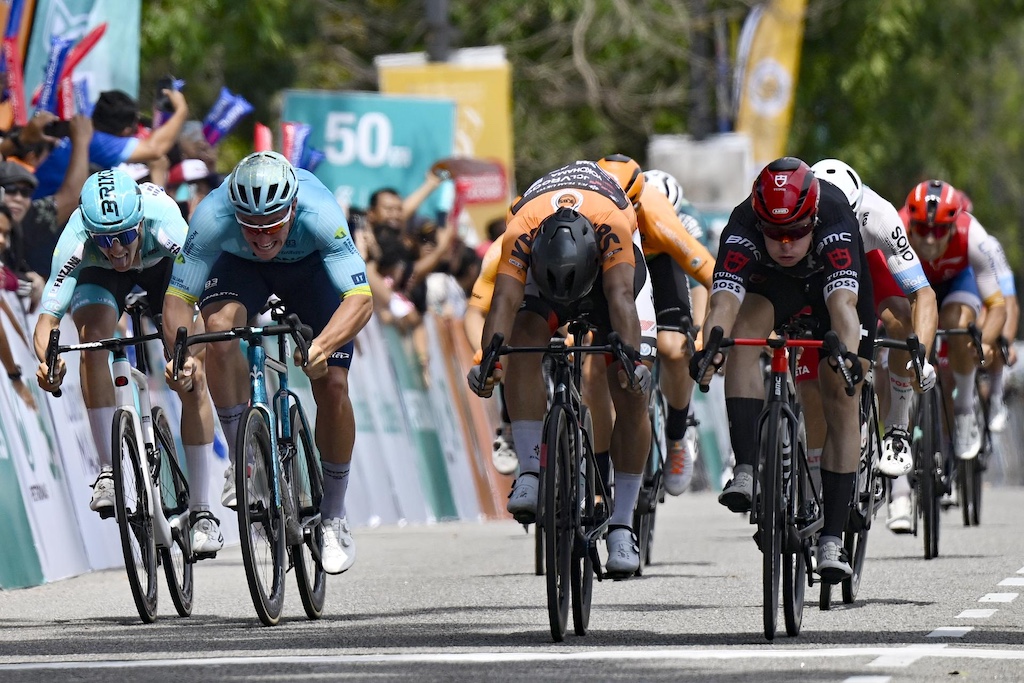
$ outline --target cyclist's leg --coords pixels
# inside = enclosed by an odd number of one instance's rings
[[[966,459],[975,457],[980,449],[981,435],[974,414],[975,380],[977,357],[968,335],[955,335],[947,338],[949,363],[953,381],[953,394],[952,399],[954,451],[957,457]],[[980,311],[980,298],[972,292],[970,287],[959,288],[955,285],[943,302],[940,311],[940,326],[945,329],[962,328],[975,321]],[[974,285],[973,276],[969,284]]]
[[[883,444],[880,462],[880,471],[889,476],[901,476],[909,472],[912,467],[909,427],[910,415],[913,393],[913,370],[909,368],[910,356],[908,352],[896,349],[888,349],[888,361],[885,365],[887,371],[889,391],[884,391],[880,373],[875,385],[878,389],[879,402],[881,407],[880,413],[885,415]],[[914,332],[909,301],[905,296],[891,296],[883,299],[879,305],[879,314],[888,336],[897,339],[905,339]]]
[[[821,399],[821,393],[818,381],[818,371],[819,355],[816,349],[803,349],[798,360],[796,383],[800,403],[804,414],[807,443],[807,457],[809,474],[815,489],[821,495],[821,457],[825,439],[826,429]]]

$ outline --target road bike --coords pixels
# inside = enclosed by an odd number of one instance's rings
[[[705,346],[706,352],[698,367],[696,377],[704,377],[715,356],[720,350],[735,346],[768,347],[772,353],[766,382],[766,403],[759,416],[755,438],[758,443],[758,467],[750,516],[751,523],[757,525],[755,539],[762,553],[763,624],[765,637],[769,640],[775,639],[778,621],[780,582],[786,633],[791,636],[799,635],[802,623],[805,587],[815,584],[811,554],[815,536],[824,524],[820,495],[813,485],[808,462],[804,417],[794,386],[797,353],[789,353],[792,348],[813,348],[833,359],[845,379],[848,395],[854,395],[855,385],[843,361],[844,348],[833,331],[829,331],[822,341],[799,338],[807,333],[807,322],[799,319],[779,327],[776,337],[765,339],[724,338],[721,327],[711,329]],[[702,392],[708,391],[708,385],[699,385]]]
[[[187,328],[178,328],[174,348],[172,369],[176,378],[184,361],[188,345],[246,340],[251,402],[238,431],[235,452],[235,476],[236,508],[243,558],[250,595],[256,612],[262,623],[270,627],[279,623],[283,605],[285,573],[293,568],[305,613],[310,620],[321,617],[326,595],[326,576],[321,560],[323,540],[320,507],[324,489],[319,459],[313,445],[309,423],[297,394],[288,388],[289,338],[297,345],[304,365],[308,360],[308,348],[313,332],[294,315],[286,313],[281,303],[275,299],[261,311],[270,313],[275,323],[267,326],[248,326],[187,336]],[[277,357],[268,354],[263,345],[263,338],[277,336]],[[268,368],[276,373],[279,387],[271,396],[266,375]]]
[[[198,557],[193,557],[189,512],[189,492],[187,480],[180,466],[173,436],[164,410],[159,406],[152,405],[148,380],[148,363],[144,343],[162,339],[158,318],[155,332],[141,335],[143,317],[149,310],[144,294],[132,293],[126,300],[125,310],[132,323],[133,336],[61,346],[59,328],[51,330],[46,355],[49,382],[54,383],[58,356],[65,352],[111,350],[115,405],[112,432],[112,457],[115,503],[113,512],[102,515],[117,519],[123,555],[130,587],[139,616],[144,623],[152,623],[157,617],[158,590],[157,568],[162,563],[172,602],[180,617],[191,615],[194,593],[193,566]],[[129,360],[127,350],[135,346],[135,366]],[[61,396],[59,388],[53,395]]]
[[[597,465],[592,445],[592,417],[581,401],[582,364],[584,355],[594,353],[611,354],[632,368],[632,352],[613,331],[608,336],[608,344],[568,346],[564,339],[552,339],[548,345],[536,347],[505,347],[503,335],[497,333],[484,351],[481,363],[481,375],[486,378],[491,375],[499,358],[510,353],[547,353],[553,362],[553,396],[543,425],[537,523],[543,534],[545,553],[547,600],[550,629],[554,642],[564,641],[567,630],[570,605],[572,610],[574,633],[585,636],[589,625],[594,577],[601,581],[604,577],[596,542],[605,534],[609,523],[610,505],[597,505],[597,500],[610,501],[609,494],[597,473]],[[569,322],[569,334],[575,340],[583,340],[592,327],[585,317],[579,317]]]

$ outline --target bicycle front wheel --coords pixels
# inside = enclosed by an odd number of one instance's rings
[[[573,475],[569,463],[572,453],[572,445],[569,433],[569,419],[563,407],[555,405],[551,410],[545,428],[541,459],[541,472],[544,498],[543,519],[545,547],[547,598],[550,628],[553,640],[557,642],[563,642],[566,632],[571,595],[571,578],[572,548],[575,532],[572,521],[574,517],[571,479]]]
[[[809,541],[800,539],[797,533],[807,513],[813,506],[810,475],[806,468],[806,434],[801,413],[791,439],[793,456],[788,471],[788,481],[783,473],[781,484],[785,494],[786,505],[784,546],[782,558],[783,608],[787,636],[798,636],[801,630],[806,588],[808,547]]]
[[[177,519],[178,523],[171,526],[172,544],[170,548],[161,548],[160,553],[166,579],[172,601],[179,616],[184,617],[190,616],[193,604],[194,584],[189,518],[189,492],[186,479],[180,467],[172,434],[165,412],[159,407],[153,407],[152,414],[157,449],[160,458],[159,477],[162,513],[170,521]]]
[[[271,626],[278,624],[283,604],[285,563],[285,535],[282,508],[274,505],[272,488],[275,475],[275,466],[268,423],[264,414],[258,408],[250,408],[238,436],[235,471],[238,521],[243,561],[253,605],[262,623]]]
[[[852,575],[842,582],[843,603],[850,604],[856,599],[864,568],[869,530],[879,501],[885,499],[885,484],[879,480],[877,466],[880,456],[880,436],[878,410],[873,389],[869,384],[862,389],[861,400],[861,425],[862,433],[861,454],[854,494],[854,499],[844,534],[844,547],[851,561]]]
[[[124,409],[118,409],[114,416],[112,437],[113,451],[113,474],[115,489],[115,512],[119,527],[122,550],[130,586],[139,616],[144,623],[152,623],[156,618],[158,594],[157,569],[158,563],[152,517],[150,513],[150,479],[139,449],[131,413]]]
[[[323,491],[322,473],[319,460],[309,434],[301,420],[301,414],[297,406],[291,406],[291,419],[293,442],[296,450],[290,462],[290,480],[296,503],[294,507],[298,516],[298,521],[303,530],[303,542],[290,547],[297,585],[305,612],[309,620],[321,617],[326,595],[326,574],[319,560],[323,545],[323,526],[319,514]]]
[[[761,425],[760,454],[760,489],[756,494],[759,507],[757,518],[762,558],[763,616],[764,635],[769,640],[773,640],[776,635],[783,546],[784,517],[780,508],[782,452],[782,424],[780,412],[776,408]]]
[[[594,578],[593,557],[588,546],[578,539],[574,539],[572,546],[572,562],[571,575],[572,601],[574,632],[578,635],[585,635],[589,626]],[[582,528],[586,533],[595,528],[602,520],[597,520],[595,499],[597,482],[596,464],[592,456],[592,418],[589,410],[584,405],[581,409],[583,423],[584,443],[576,445],[575,451],[576,457],[575,462],[579,463],[583,473],[579,478],[579,485],[576,492],[578,503],[577,507],[583,519]]]
[[[938,556],[939,528],[941,516],[940,502],[943,489],[942,482],[942,472],[938,463],[942,462],[939,407],[935,394],[938,389],[921,394],[919,409],[919,431],[915,431],[914,456],[918,504],[920,509],[923,529],[924,557],[928,560]]]
[[[981,453],[976,458],[968,460],[961,460],[958,464],[958,479],[957,483],[964,526],[980,525],[980,514],[982,479],[982,470],[980,466]]]

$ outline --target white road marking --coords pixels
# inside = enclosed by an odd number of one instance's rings
[[[843,680],[843,683],[888,683],[892,680],[890,676],[855,675]]]
[[[1019,569],[1016,573],[1020,574],[1024,574],[1024,567],[1023,567]]]
[[[926,637],[932,638],[949,637],[953,637],[957,638],[962,637],[974,629],[974,627],[940,627],[927,635]]]
[[[895,649],[891,652],[879,657],[868,664],[871,667],[883,667],[887,668],[900,667],[907,667],[924,657],[934,654],[948,646],[945,644],[928,644]]]
[[[1001,581],[996,585],[1003,586],[1024,586],[1024,577],[1010,577]]]
[[[979,602],[988,602],[1007,603],[1011,602],[1018,597],[1019,593],[990,593],[983,596],[979,599]]]
[[[958,614],[956,618],[980,619],[992,617],[998,610],[996,609],[968,609],[970,610],[965,610]]]

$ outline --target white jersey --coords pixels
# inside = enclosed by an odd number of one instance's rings
[[[920,260],[911,246],[898,211],[891,203],[869,187],[864,185],[862,202],[857,213],[865,252],[880,250],[885,257],[888,268],[896,282],[907,295],[929,285]]]

